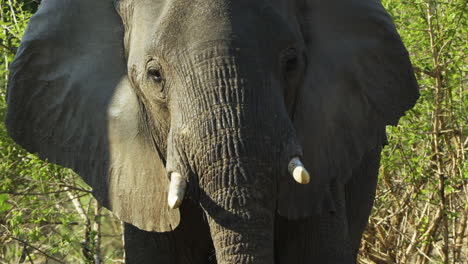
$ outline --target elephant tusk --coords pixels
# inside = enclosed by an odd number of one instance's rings
[[[288,170],[290,174],[292,174],[293,177],[295,181],[301,184],[308,184],[310,181],[310,176],[308,172],[298,157],[293,157],[288,165]]]
[[[179,208],[184,198],[187,183],[183,177],[178,173],[176,172],[172,172],[170,176],[170,182],[168,194],[168,204],[171,209],[174,209]]]

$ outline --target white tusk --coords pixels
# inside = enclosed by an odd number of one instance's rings
[[[295,180],[297,182],[301,184],[308,184],[310,181],[310,176],[308,172],[298,157],[294,157],[290,162],[288,165],[288,170]]]
[[[172,172],[170,176],[170,182],[168,194],[168,204],[171,209],[174,209],[179,208],[182,202],[184,197],[187,184],[185,180],[180,174],[176,172]]]

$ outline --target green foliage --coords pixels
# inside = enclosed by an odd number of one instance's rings
[[[455,0],[442,2],[431,0],[404,1],[400,0],[382,0],[383,5],[391,13],[411,56],[420,87],[421,97],[416,106],[401,119],[398,127],[388,127],[389,145],[384,149],[381,165],[378,194],[361,253],[361,263],[464,263],[468,257],[468,233],[466,229],[468,222],[466,153],[467,145],[466,135],[468,106],[466,84],[467,41],[466,0]]]
[[[34,155],[28,153],[14,143],[8,134],[2,121],[0,127],[0,263],[43,263],[50,261],[57,263],[95,263],[96,255],[103,262],[115,263],[122,259],[121,230],[119,222],[106,211],[98,206],[95,200],[91,197],[89,187],[82,183],[72,171],[40,160]],[[0,0],[0,47],[2,54],[0,61],[0,119],[4,121],[6,106],[5,95],[9,64],[12,60],[31,14],[37,9],[38,2],[30,1]]]

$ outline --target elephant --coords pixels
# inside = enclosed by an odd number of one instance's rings
[[[43,0],[38,11],[31,19],[10,69],[7,96],[8,107],[5,121],[11,137],[27,150],[50,162],[71,168],[91,186],[94,197],[124,222],[125,259],[129,263],[356,263],[360,240],[373,204],[382,147],[387,144],[386,125],[396,125],[405,112],[413,107],[420,94],[408,53],[389,15],[378,0],[79,0]]]

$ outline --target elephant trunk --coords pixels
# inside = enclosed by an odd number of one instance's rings
[[[276,199],[276,169],[271,165],[273,158],[271,146],[259,140],[242,142],[233,135],[223,139],[214,150],[205,154],[208,158],[204,160],[209,164],[200,174],[200,184],[201,190],[200,203],[206,212],[216,252],[218,263],[273,263],[274,216]],[[232,150],[239,154],[231,153],[229,160],[222,156]],[[270,160],[266,160],[264,156],[269,156]],[[225,145],[226,141],[233,143]]]
[[[196,152],[193,156],[195,161],[193,168],[199,184],[199,201],[207,216],[211,234],[214,244],[218,263],[273,263],[274,219],[276,209],[277,191],[277,180],[282,172],[287,172],[281,139],[282,137],[273,129],[265,124],[273,124],[257,121],[265,118],[258,112],[254,115],[232,115],[236,108],[245,108],[249,105],[225,104],[218,107],[217,114],[203,121],[203,136],[197,139]],[[279,123],[280,128],[287,125]]]
[[[181,76],[185,76],[185,87],[189,87],[172,99],[177,105],[180,115],[172,115],[172,121],[178,125],[171,128],[168,153],[168,170],[178,172],[182,175],[189,175],[189,188],[193,188],[196,181],[199,201],[207,216],[217,256],[218,263],[273,263],[274,220],[276,208],[278,178],[287,173],[287,166],[292,157],[300,155],[300,151],[297,146],[292,125],[284,106],[281,89],[272,85],[271,77],[265,70],[268,65],[223,44],[214,48],[205,48],[181,68]],[[180,61],[187,60],[187,56],[181,56]],[[190,168],[185,168],[179,164],[188,164]]]
[[[224,210],[213,208],[206,208],[209,215],[209,225],[216,252],[216,256],[218,263],[240,263],[244,264],[257,263],[274,263],[273,258],[274,254],[273,247],[273,217],[271,212],[264,209],[257,209],[253,215],[249,210],[244,208],[238,211],[226,213]],[[227,194],[226,200],[233,199]],[[241,190],[243,191],[252,192],[247,190]],[[235,208],[230,209],[235,211]],[[254,207],[259,205],[252,205]]]
[[[233,157],[227,160],[220,158],[211,163],[208,170],[200,181],[202,192],[200,203],[208,216],[210,229],[216,251],[217,263],[273,263],[274,217],[276,198],[276,185],[274,169],[265,164],[270,164],[257,158],[243,157]],[[271,149],[260,148],[256,152],[261,153],[271,153]],[[253,141],[245,143],[254,145]]]

